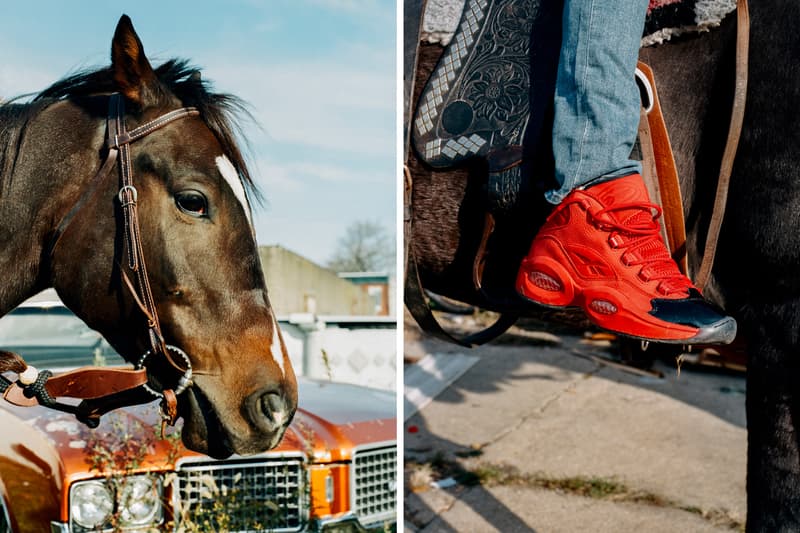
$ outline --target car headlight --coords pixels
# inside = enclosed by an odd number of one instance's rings
[[[161,488],[159,480],[153,476],[143,475],[126,478],[121,481],[118,499],[121,523],[125,526],[145,526],[161,520]]]
[[[137,475],[133,476],[122,476],[112,481],[98,480],[81,481],[74,484],[70,492],[70,517],[77,531],[109,530],[113,527],[121,527],[126,529],[145,528],[159,524],[163,517],[162,497],[163,489],[160,477],[152,475]],[[112,525],[113,515],[117,517]]]
[[[110,518],[114,508],[114,497],[112,492],[105,482],[99,481],[88,481],[74,485],[71,492],[70,503],[70,508],[72,519],[81,526],[88,529],[93,529],[103,526]]]

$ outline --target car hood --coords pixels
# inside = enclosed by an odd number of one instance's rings
[[[161,470],[171,468],[175,461],[188,459],[211,460],[205,456],[188,450],[176,439],[158,439],[160,420],[157,403],[126,407],[104,415],[98,428],[92,430],[76,420],[74,416],[42,407],[21,408],[0,401],[0,425],[6,434],[0,440],[0,455],[11,461],[28,464],[62,479],[93,477],[113,463],[115,454],[129,453],[143,455],[138,450],[144,449],[146,453],[137,470]],[[396,440],[395,394],[357,386],[299,379],[299,407],[292,423],[279,446],[266,454],[305,454],[312,463],[350,460],[353,448]],[[168,430],[167,434],[175,434],[175,430]]]

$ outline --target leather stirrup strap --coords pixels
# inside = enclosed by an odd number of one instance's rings
[[[684,275],[688,273],[686,247],[686,236],[682,198],[676,164],[659,100],[653,72],[645,63],[639,62],[638,67],[648,81],[652,90],[651,111],[646,114],[642,111],[643,116],[640,121],[639,135],[643,159],[643,171],[652,175],[651,180],[657,184],[659,202],[662,206],[664,229],[667,243],[673,258]]]
[[[650,198],[650,201],[658,205],[662,205],[659,183],[658,184],[659,177],[656,169],[655,158],[650,128],[645,108],[640,108],[640,119],[638,129],[638,139],[641,156],[641,162],[642,170],[641,175]],[[659,220],[662,240],[667,243],[670,249],[672,249],[668,239],[666,227],[666,217],[662,216]]]
[[[410,170],[406,164],[404,167],[403,200],[404,198],[403,209],[403,249],[404,253],[403,264],[403,271],[407,273],[409,257],[410,243],[412,233],[413,211],[412,207],[413,179]]]
[[[484,220],[484,225],[480,242],[473,261],[472,278],[474,288],[479,291],[483,291],[482,283],[483,275],[488,257],[488,242],[494,231],[496,225],[494,217],[491,212],[487,211]]]
[[[487,328],[478,332],[464,336],[457,336],[445,331],[433,314],[424,292],[417,268],[415,254],[409,249],[406,277],[404,296],[405,305],[423,331],[439,339],[466,347],[472,347],[484,344],[496,338],[505,332],[519,319],[519,313],[502,313],[495,323]]]
[[[731,118],[728,135],[721,163],[714,206],[708,231],[700,268],[694,281],[697,287],[702,291],[709,278],[714,261],[719,234],[724,217],[732,169],[742,129],[745,108],[748,78],[749,28],[749,12],[747,0],[737,0],[737,27],[735,81],[735,86]]]

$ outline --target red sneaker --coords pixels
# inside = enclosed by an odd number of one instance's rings
[[[580,306],[593,322],[602,328],[628,336],[666,343],[698,344],[732,342],[736,334],[736,322],[704,299],[688,278],[681,274],[661,238],[659,225],[660,207],[651,203],[641,176],[634,174],[571,192],[555,209],[541,228],[519,270],[515,287],[520,294],[533,302],[555,307]]]

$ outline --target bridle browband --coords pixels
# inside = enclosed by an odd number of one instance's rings
[[[85,367],[56,376],[47,370],[39,371],[28,365],[18,355],[0,351],[0,359],[8,369],[18,373],[18,379],[15,383],[0,374],[0,387],[6,400],[16,405],[29,406],[38,404],[72,413],[92,428],[97,426],[101,415],[115,408],[144,402],[120,398],[120,394],[137,388],[145,391],[148,397],[161,399],[161,416],[171,426],[177,418],[177,396],[192,385],[192,366],[188,355],[178,347],[166,344],[162,334],[145,262],[138,218],[138,192],[133,182],[130,148],[130,144],[179,119],[200,115],[195,107],[185,107],[168,112],[129,131],[125,123],[124,98],[118,93],[112,93],[109,99],[109,109],[106,124],[105,159],[84,193],[60,222],[53,234],[47,249],[47,255],[51,260],[58,244],[76,215],[97,192],[99,187],[119,161],[120,188],[116,196],[122,211],[124,240],[127,251],[126,265],[118,265],[122,282],[147,320],[147,333],[149,348],[139,359],[134,370],[91,367]],[[149,385],[145,364],[148,358],[160,356],[182,374],[175,388],[158,391]],[[56,401],[59,396],[83,400],[77,406]],[[171,353],[179,357],[181,364],[176,363]],[[133,274],[134,282],[128,276],[126,269]]]

